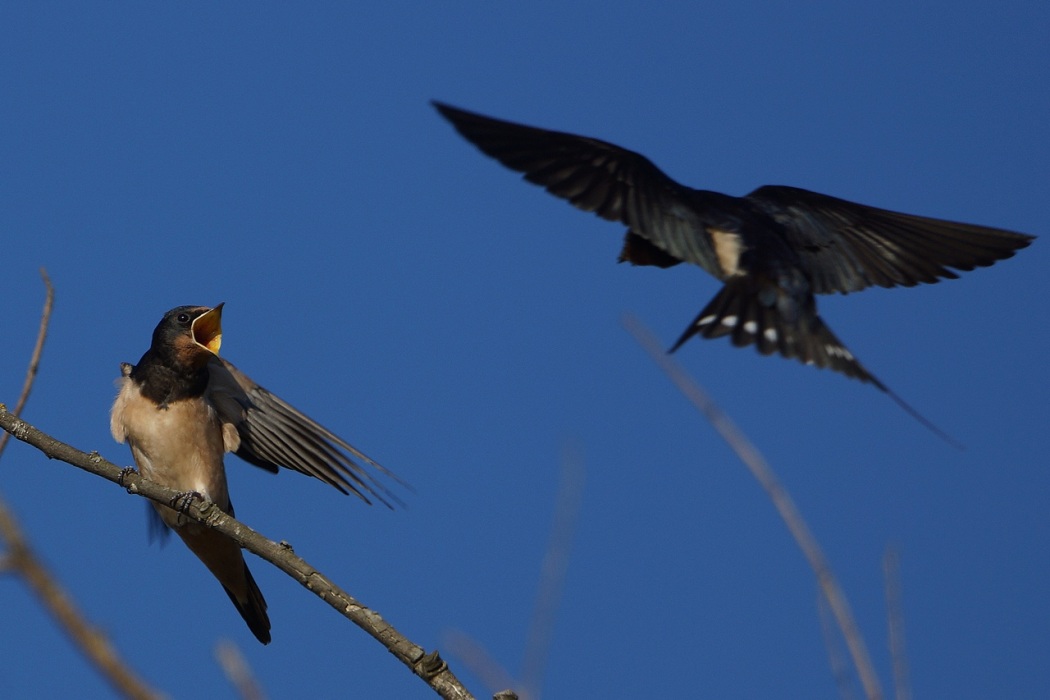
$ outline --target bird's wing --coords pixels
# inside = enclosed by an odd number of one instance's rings
[[[1004,230],[905,214],[858,204],[798,188],[783,186],[764,186],[744,197],[782,225],[788,244],[798,252],[815,293],[852,292],[874,285],[885,287],[908,286],[957,278],[953,270],[969,271],[1012,256],[1015,251],[1029,245],[1033,237]]]
[[[622,258],[640,264],[656,264],[665,267],[676,262],[664,256],[654,255],[643,249],[646,241],[679,261],[696,263],[719,277],[723,275],[706,228],[710,224],[703,209],[692,205],[698,193],[674,181],[642,155],[601,140],[499,120],[434,102],[439,112],[452,123],[458,132],[482,151],[511,169],[523,173],[526,180],[539,185],[583,210],[593,212],[608,220],[622,222],[630,228]],[[643,241],[632,240],[632,234]]]
[[[235,427],[240,441],[232,440],[236,455],[252,464],[272,472],[285,467],[316,477],[345,493],[352,492],[368,502],[373,498],[390,507],[399,501],[376,476],[373,470],[403,484],[399,478],[342,439],[278,397],[257,384],[226,360],[216,357],[209,362],[210,378],[207,395],[224,423]]]

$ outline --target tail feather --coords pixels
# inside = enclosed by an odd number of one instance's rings
[[[810,294],[803,300],[785,298],[785,293],[771,284],[753,276],[731,278],[720,291],[685,330],[668,352],[674,352],[693,336],[699,335],[705,338],[716,338],[728,335],[735,346],[742,347],[753,344],[762,355],[769,355],[775,352],[786,358],[793,358],[805,364],[829,369],[874,386],[885,393],[910,415],[951,445],[961,449],[960,444],[913,408],[867,370],[826,325],[817,313],[815,301]]]
[[[258,641],[265,645],[270,643],[271,639],[270,630],[270,621],[267,614],[267,604],[246,563],[244,563],[244,574],[246,582],[246,592],[244,600],[240,600],[230,589],[223,586],[225,591]]]
[[[698,335],[704,338],[720,338],[727,335],[738,348],[754,344],[758,352],[764,355],[779,354],[786,358],[793,358],[805,364],[831,368],[844,375],[885,388],[848,350],[817,314],[817,307],[812,295],[800,303],[791,299],[790,307],[791,313],[784,313],[776,301],[763,303],[763,299],[775,297],[761,289],[760,282],[752,277],[743,277],[729,281],[697,316],[671,349],[672,353],[693,336]]]
[[[811,295],[800,303],[791,300],[786,313],[775,301],[775,296],[760,287],[761,282],[749,276],[730,280],[698,315],[669,351],[673,352],[694,335],[710,338],[729,336],[734,346],[743,347],[754,344],[760,353],[766,355],[777,353],[787,358],[793,358],[805,364],[830,369],[874,385],[885,392],[887,388],[864,367],[830,330],[816,312],[815,303]],[[762,303],[766,298],[774,299],[773,303]]]
[[[256,638],[263,644],[271,642],[269,619],[267,615],[267,604],[246,563],[239,545],[217,532],[193,523],[188,523],[181,527],[177,527],[176,532],[193,553],[200,559],[219,582]],[[227,504],[227,512],[233,513],[232,504]]]

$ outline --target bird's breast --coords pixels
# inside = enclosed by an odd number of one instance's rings
[[[135,382],[127,381],[114,406],[113,424],[115,436],[120,430],[129,443],[138,468],[146,478],[181,491],[196,491],[226,511],[229,501],[223,462],[224,446],[222,425],[213,407],[203,398],[184,399],[161,406],[143,396]]]

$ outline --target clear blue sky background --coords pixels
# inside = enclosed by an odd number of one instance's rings
[[[413,483],[404,511],[369,508],[295,472],[271,477],[231,457],[229,467],[238,516],[268,536],[283,540],[428,650],[460,629],[518,673],[566,444],[580,447],[587,481],[544,688],[547,697],[835,697],[811,574],[765,496],[728,450],[620,326],[621,314],[633,311],[669,345],[718,288],[699,268],[644,269],[615,264],[622,228],[575,211],[469,147],[428,105],[431,97],[501,117],[600,137],[640,151],[681,182],[739,195],[763,184],[790,184],[888,208],[1046,235],[1050,177],[1050,8],[1044,3],[568,3],[526,3],[383,2],[353,7],[274,4],[8,3],[0,11],[0,267],[4,292],[2,401],[14,403],[33,342],[43,295],[37,269],[45,265],[58,291],[51,335],[27,419],[61,439],[126,464],[131,455],[109,437],[108,414],[120,361],[137,361],[162,313],[175,305],[227,302],[223,353],[254,377]],[[842,581],[886,686],[890,672],[880,560],[888,544],[900,550],[908,653],[915,697],[1042,697],[1050,693],[1047,340],[1048,246],[1041,239],[1014,259],[939,285],[820,299],[824,319],[874,373],[968,448],[953,451],[871,386],[716,341],[692,341],[677,355],[770,458],[806,516]],[[48,563],[139,672],[173,697],[232,695],[211,657],[216,639],[237,641],[271,697],[427,698],[431,692],[371,639],[286,577],[253,557],[249,561],[270,605],[274,642],[257,645],[214,580],[181,545],[147,546],[143,501],[16,443],[0,461],[0,486]],[[0,696],[109,697],[109,691],[16,580],[1,578]],[[451,656],[463,680],[482,697],[490,691]]]

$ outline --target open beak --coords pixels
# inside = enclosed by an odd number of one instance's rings
[[[224,303],[220,304],[196,318],[190,326],[194,341],[217,356],[220,350],[222,334],[221,323],[221,316]]]

